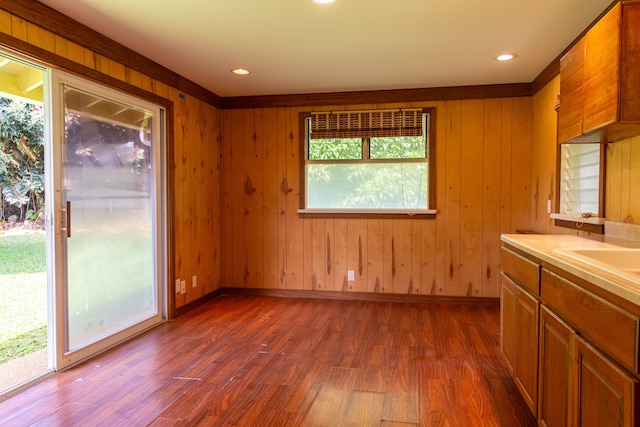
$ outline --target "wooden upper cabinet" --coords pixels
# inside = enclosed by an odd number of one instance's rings
[[[620,2],[614,7],[568,52],[561,59],[560,108],[559,112],[558,133],[559,142],[611,142],[635,135],[640,134],[640,75],[637,71],[640,66],[640,1]]]
[[[619,4],[606,15],[584,36],[585,51],[584,66],[584,86],[583,133],[588,133],[615,122],[619,120],[619,98],[622,94],[620,83],[620,49],[622,6]]]
[[[585,92],[583,88],[585,51],[585,41],[583,37],[568,53],[562,57],[560,62],[561,72],[561,102],[558,120],[558,138],[560,142],[568,141],[574,138],[582,136],[583,130],[583,112],[585,100]]]

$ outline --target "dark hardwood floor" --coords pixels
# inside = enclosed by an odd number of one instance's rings
[[[0,426],[319,426],[534,426],[536,422],[508,376],[499,353],[499,307],[448,304],[360,302],[353,301],[233,296],[222,296],[133,340],[76,367],[57,374],[26,391],[0,403]]]

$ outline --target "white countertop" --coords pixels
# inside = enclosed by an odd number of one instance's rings
[[[637,280],[630,280],[607,272],[591,264],[575,260],[554,252],[555,249],[602,248],[617,248],[621,247],[640,248],[640,242],[599,235],[586,237],[571,235],[508,234],[500,236],[502,241],[541,260],[564,270],[569,273],[588,281],[614,294],[640,306],[640,274]]]

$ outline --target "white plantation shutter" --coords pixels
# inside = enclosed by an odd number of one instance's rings
[[[561,203],[560,212],[576,216],[584,214],[599,215],[600,175],[600,144],[563,144],[561,150],[562,161],[560,195]]]

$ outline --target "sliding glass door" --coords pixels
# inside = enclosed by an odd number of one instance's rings
[[[58,237],[62,254],[59,266],[59,281],[65,285],[57,287],[57,368],[76,362],[162,321],[164,314],[163,239],[162,208],[162,110],[153,104],[70,77],[54,73],[53,84],[54,136],[60,140],[58,187],[56,193]]]

